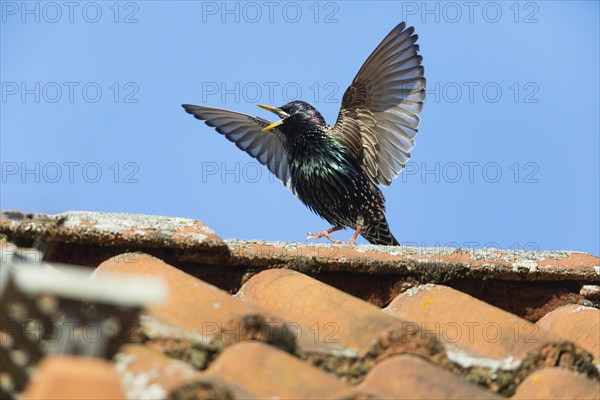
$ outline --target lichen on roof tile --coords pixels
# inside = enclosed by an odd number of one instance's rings
[[[320,271],[344,271],[377,275],[390,274],[410,274],[420,280],[426,279],[438,283],[448,279],[465,278],[487,279],[494,278],[519,281],[526,279],[544,281],[566,278],[574,280],[590,281],[596,279],[597,274],[592,266],[600,261],[598,257],[582,253],[562,251],[546,251],[538,252],[526,250],[468,249],[442,247],[428,248],[424,247],[359,245],[355,246],[330,244],[266,242],[265,241],[229,239],[225,241],[230,251],[229,265],[257,267],[262,268],[285,267],[303,272]]]
[[[514,370],[520,367],[522,363],[522,360],[509,355],[501,359],[497,359],[475,356],[471,354],[463,348],[461,348],[448,344],[446,347],[448,358],[452,361],[464,368],[480,367],[483,368],[488,369],[493,372],[500,370]]]
[[[150,251],[175,250],[186,250],[186,252],[177,251],[173,254],[183,259],[208,257],[212,254],[218,254],[227,252],[226,244],[209,228],[199,221],[185,218],[135,214],[74,211],[54,215],[36,214],[26,214],[15,212],[3,212],[0,216],[0,233],[5,233],[10,239],[18,241],[39,241],[51,246],[55,255],[64,249],[68,252],[73,253],[72,245],[89,246],[85,255],[80,255],[81,263],[92,266],[105,254],[113,255],[112,248]]]
[[[56,216],[63,219],[62,226],[69,228],[73,228],[84,227],[89,229],[112,233],[120,232],[124,234],[132,234],[140,236],[159,233],[166,236],[188,238],[200,242],[204,241],[210,236],[217,236],[211,229],[195,220],[185,218],[135,214],[113,213],[83,212],[68,212],[60,214]]]
[[[409,297],[412,297],[422,291],[428,291],[434,288],[436,286],[433,284],[425,284],[423,285],[417,285],[405,291],[404,294]]]

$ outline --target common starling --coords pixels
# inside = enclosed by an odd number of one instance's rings
[[[320,112],[307,102],[293,101],[278,108],[264,105],[259,106],[278,115],[281,119],[273,123],[258,117],[227,110],[184,104],[185,111],[204,121],[270,170],[310,209],[330,223],[333,228],[317,233],[309,233],[307,239],[326,237],[334,242],[340,243],[329,235],[333,232],[349,226],[356,231],[348,243],[354,243],[359,233],[372,244],[399,245],[390,230],[385,215],[385,199],[377,184],[388,185],[402,170],[409,159],[420,120],[418,114],[422,109],[425,92],[424,70],[414,29],[403,22],[391,31],[367,59],[344,94],[336,125],[328,125]]]

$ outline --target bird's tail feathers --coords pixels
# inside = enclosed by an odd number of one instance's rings
[[[372,244],[381,245],[399,246],[399,243],[390,231],[387,220],[384,218],[378,221],[374,221],[364,226],[361,231],[361,235],[368,241]]]

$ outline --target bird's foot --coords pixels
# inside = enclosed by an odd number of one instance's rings
[[[357,238],[358,235],[362,229],[362,226],[360,225],[358,225],[351,239],[346,242],[346,244],[350,244],[351,245],[355,244],[355,242]]]
[[[314,233],[308,232],[307,234],[307,238],[305,239],[309,240],[314,239],[318,239],[324,236],[323,233],[324,232]]]
[[[331,242],[340,244],[342,242],[331,237],[330,233],[327,231],[322,231],[324,232],[312,233],[307,233],[307,240],[315,239],[319,239],[323,237],[325,237],[331,241]]]
[[[307,233],[307,240],[314,239],[318,239],[324,237],[328,238],[332,243],[341,244],[348,244],[352,245],[355,244],[356,239],[362,228],[362,226],[358,225],[351,239],[346,242],[343,242],[332,238],[330,234],[333,232],[343,229],[343,226],[338,226],[321,232],[315,233]]]
[[[331,233],[338,230],[343,229],[343,227],[342,226],[338,226],[321,232],[315,233],[307,233],[307,240],[314,239],[318,239],[324,237],[325,237],[331,241],[331,242],[340,244],[342,242],[335,239],[331,237]]]

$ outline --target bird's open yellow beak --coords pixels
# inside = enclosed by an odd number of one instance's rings
[[[283,119],[280,120],[275,122],[269,125],[262,129],[262,131],[267,131],[271,130],[276,127],[282,124],[283,123]]]
[[[258,106],[264,109],[274,113],[280,116],[286,118],[284,117],[290,116],[289,115],[279,108],[261,104],[258,104]],[[262,129],[262,131],[268,131],[282,124],[283,123],[283,119],[280,120],[275,122],[269,125]]]
[[[282,112],[282,110],[276,107],[274,107],[266,105],[260,104],[258,104],[256,105],[264,109],[277,114],[281,112]]]

